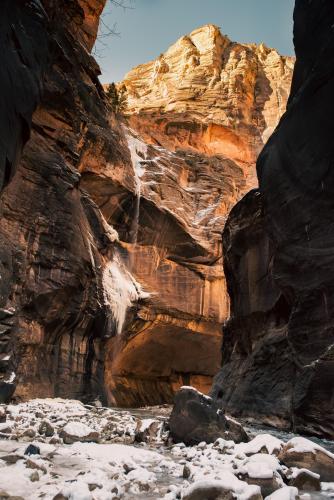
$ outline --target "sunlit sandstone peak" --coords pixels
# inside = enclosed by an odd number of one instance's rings
[[[282,56],[274,49],[267,48],[265,45],[243,44],[233,42],[214,25],[205,25],[180,39],[154,61],[138,66],[129,72],[122,83],[126,86],[128,94],[128,112],[131,117],[131,124],[151,141],[173,149],[189,147],[208,154],[221,154],[243,165],[253,165],[261,148],[276,126],[285,109],[290,88],[294,58]],[[250,168],[251,184],[254,179],[253,172]]]

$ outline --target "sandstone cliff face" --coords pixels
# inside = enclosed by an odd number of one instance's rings
[[[333,10],[331,1],[313,2],[297,0],[295,11],[295,41],[297,60],[288,108],[278,127],[260,156],[258,163],[258,173],[261,193],[251,193],[238,204],[231,214],[224,233],[225,263],[232,303],[232,318],[225,330],[226,341],[223,347],[223,368],[216,380],[214,392],[225,408],[238,415],[250,415],[260,421],[273,422],[300,431],[334,438],[333,389],[333,279],[332,236],[333,205],[332,201],[333,177],[331,165],[334,154],[331,130],[334,76],[333,47]]]
[[[213,26],[205,27],[189,36],[197,62],[189,66],[189,44],[181,41],[164,56],[171,68],[171,77],[165,92],[161,79],[169,74],[159,69],[149,98],[151,108],[136,109],[143,97],[130,97],[129,123],[121,123],[108,110],[103,89],[98,80],[99,68],[90,53],[105,0],[35,1],[22,7],[22,3],[5,1],[1,7],[1,45],[3,62],[0,98],[3,104],[0,123],[8,133],[0,144],[1,179],[0,212],[1,261],[0,266],[0,400],[8,399],[14,392],[17,398],[60,396],[90,400],[98,396],[108,403],[133,405],[171,401],[175,390],[185,384],[191,384],[207,392],[220,363],[221,324],[229,316],[229,303],[222,263],[221,233],[228,212],[255,181],[251,171],[255,154],[269,127],[274,126],[284,104],[292,62],[263,47],[251,47],[232,44]],[[182,75],[185,87],[182,91],[176,85]],[[161,92],[166,96],[165,104],[158,104]],[[171,94],[180,96],[173,108]]]
[[[16,390],[16,397],[47,396],[59,395],[90,398],[103,392],[103,360],[99,350],[105,336],[112,334],[112,311],[104,296],[103,271],[115,257],[115,232],[109,227],[96,206],[80,187],[80,162],[91,148],[102,147],[101,157],[119,164],[129,163],[128,152],[122,158],[121,142],[108,122],[103,90],[98,80],[99,69],[87,49],[91,46],[96,33],[96,24],[90,22],[91,9],[101,11],[105,1],[77,2],[57,2],[45,0],[42,5],[36,1],[22,6],[22,2],[5,2],[1,7],[1,20],[7,31],[2,31],[2,70],[7,77],[1,80],[1,97],[6,104],[1,118],[9,132],[2,145],[1,156],[4,188],[0,197],[1,279],[1,319],[0,358],[1,373],[0,400],[6,399]],[[29,137],[31,121],[31,136],[20,158],[22,147]]]
[[[136,309],[136,317],[124,318],[117,338],[111,339],[107,350],[109,359],[106,363],[107,385],[119,403],[135,405],[139,400],[148,403],[172,401],[174,391],[182,385],[191,383],[207,392],[211,384],[212,377],[218,371],[220,361],[221,325],[230,312],[222,264],[221,230],[224,225],[227,213],[235,202],[235,197],[245,189],[245,180],[240,167],[230,160],[181,151],[174,153],[163,148],[147,144],[132,130],[124,129],[131,152],[134,169],[135,186],[126,190],[103,177],[94,165],[86,166],[82,174],[82,183],[102,211],[106,219],[118,232],[127,267],[147,294],[145,303]]]
[[[97,164],[85,165],[81,181],[109,222],[117,229],[132,273],[148,294],[144,305],[136,309],[137,319],[124,324],[121,338],[111,339],[106,362],[107,386],[119,403],[135,405],[139,400],[148,403],[171,401],[175,391],[180,385],[191,384],[207,393],[220,364],[221,325],[229,315],[229,303],[222,263],[221,232],[230,209],[254,183],[254,164],[256,152],[270,128],[276,125],[286,103],[293,61],[263,46],[244,46],[232,43],[213,26],[205,26],[180,40],[155,62],[140,66],[129,73],[123,82],[128,92],[127,124],[123,129],[131,155],[134,184],[132,188],[120,170],[117,180],[119,187],[115,190],[115,173],[106,173]],[[112,183],[106,180],[105,175],[113,177]]]
[[[289,57],[282,57],[278,52],[263,45],[244,45],[232,42],[215,25],[206,25],[181,38],[156,60],[137,67],[128,73],[122,83],[126,86],[129,98],[130,123],[152,142],[173,149],[187,147],[209,154],[221,154],[233,160],[243,167],[247,178],[252,187],[256,181],[254,165],[259,152],[277,124],[280,117],[284,112],[290,88],[294,59]]]

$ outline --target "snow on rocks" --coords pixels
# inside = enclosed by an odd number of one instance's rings
[[[289,481],[289,485],[296,487],[300,490],[305,491],[321,491],[320,475],[312,472],[306,469],[302,469],[292,468],[286,474],[286,476]]]
[[[279,462],[275,456],[259,453],[261,454],[256,454],[246,459],[240,467],[238,477],[251,485],[256,485],[260,486],[263,497],[266,497],[278,489],[284,486],[283,480],[280,474],[282,469]]]
[[[257,500],[262,498],[259,486],[250,486],[239,480],[232,474],[228,472],[225,472],[220,480],[203,481],[199,481],[187,488],[182,497],[183,500],[213,500],[223,498],[237,498],[241,500]]]
[[[60,437],[62,437],[65,444],[71,444],[77,441],[88,442],[98,442],[100,436],[98,432],[92,429],[86,425],[80,422],[70,422],[63,427],[59,434]]]
[[[245,454],[246,455],[250,455],[258,453],[265,453],[278,455],[282,448],[284,443],[279,439],[269,434],[259,434],[254,439],[247,443],[241,443],[236,446],[236,450]]]
[[[308,469],[310,471],[320,475],[321,481],[329,482],[334,480],[334,454],[331,453],[324,448],[303,437],[295,437],[285,444],[279,455],[279,460],[284,463],[288,467],[295,467]]]
[[[268,498],[283,500],[295,499],[296,495],[320,490],[319,475],[308,470],[286,465],[278,457],[288,445],[268,434],[258,435],[248,443],[237,444],[230,439],[219,438],[213,443],[200,442],[189,447],[183,442],[172,444],[163,421],[169,417],[166,413],[157,415],[157,410],[150,409],[129,411],[84,405],[77,401],[44,399],[13,405],[2,406],[10,432],[0,439],[0,498],[20,497],[29,500],[133,500],[137,499],[176,500],[205,500],[219,498],[242,500]],[[317,445],[292,440],[292,448],[303,446],[308,454],[311,446],[315,454],[323,449]],[[331,496],[334,492],[334,484],[322,483],[321,495]]]
[[[278,490],[269,496],[267,496],[265,500],[294,500],[299,497],[298,496],[298,489],[294,487],[284,487],[279,490]]]

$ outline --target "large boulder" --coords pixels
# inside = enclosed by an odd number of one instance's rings
[[[232,500],[235,498],[246,498],[249,500],[261,500],[262,498],[259,486],[250,486],[246,483],[239,480],[232,474],[228,472],[225,472],[221,480],[217,480],[199,481],[190,486],[185,492],[183,496],[183,500]]]
[[[211,398],[199,392],[195,389],[191,387],[182,387],[176,395],[174,407],[171,415],[169,424],[171,435],[175,442],[183,442],[188,445],[193,445],[201,442],[212,443],[221,437],[227,440],[232,440],[238,443],[243,442],[247,442],[249,439],[246,432],[240,424],[234,420],[226,417],[215,401]]]
[[[307,469],[312,472],[320,475],[321,481],[330,482],[334,481],[334,454],[331,453],[324,448],[304,438],[298,437],[290,440],[283,448],[278,457],[281,462],[288,467],[296,467],[302,469]]]

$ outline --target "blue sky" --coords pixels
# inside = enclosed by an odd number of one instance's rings
[[[220,26],[223,33],[228,35],[233,41],[263,43],[276,48],[284,55],[293,55],[292,30],[293,26],[292,20],[294,0],[125,0],[133,8],[127,9],[113,6],[109,1],[105,10],[100,29],[100,35],[106,32],[106,26],[113,26],[115,22],[119,36],[101,36],[97,42],[95,54],[101,67],[103,82],[120,81],[132,67],[156,58],[180,37],[205,24],[211,23]]]

